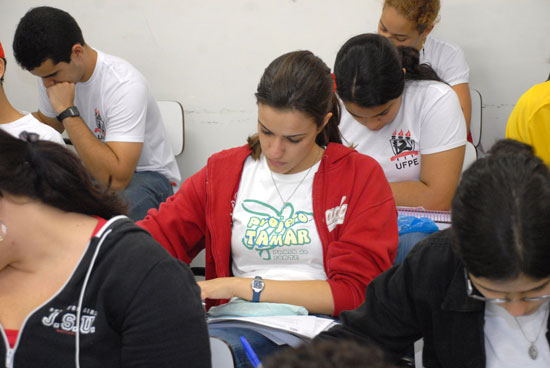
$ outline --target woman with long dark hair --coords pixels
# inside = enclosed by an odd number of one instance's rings
[[[344,141],[362,153],[375,158],[382,167],[389,182],[397,205],[415,207],[419,206],[432,210],[448,210],[462,169],[466,132],[463,115],[456,95],[450,87],[442,82],[430,66],[419,63],[418,51],[409,47],[396,47],[385,37],[374,34],[362,34],[352,38],[343,45],[337,54],[334,70],[338,94],[343,111],[340,127]],[[399,253],[396,261],[400,262],[415,243],[427,235],[423,233],[410,233],[400,237]]]

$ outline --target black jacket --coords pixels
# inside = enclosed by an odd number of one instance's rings
[[[2,332],[4,343],[0,343],[0,355],[5,358],[5,366],[20,368],[75,367],[75,351],[79,352],[80,368],[101,367],[210,367],[209,339],[199,289],[187,266],[169,255],[147,232],[124,217],[109,221],[91,241],[81,260],[66,285],[48,301],[31,313],[24,322],[13,350],[9,350],[6,335]],[[76,348],[76,332],[77,308],[82,290],[84,292],[80,317],[79,349]],[[97,259],[91,262],[98,247]],[[91,271],[85,288],[86,274]]]
[[[434,234],[415,246],[401,266],[394,267],[379,276],[368,286],[365,303],[355,310],[341,313],[342,324],[318,336],[317,339],[326,339],[347,337],[362,341],[372,340],[384,348],[395,360],[406,355],[415,340],[424,337],[423,365],[428,368],[442,367],[449,368],[485,368],[484,331],[484,302],[467,297],[463,263],[451,251],[451,235],[449,229]],[[545,337],[550,341],[550,328]]]

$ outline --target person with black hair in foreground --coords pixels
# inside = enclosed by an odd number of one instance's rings
[[[501,141],[483,158],[476,161],[463,174],[452,204],[452,228],[436,233],[418,244],[399,267],[395,267],[384,273],[369,285],[364,304],[354,311],[341,313],[342,324],[320,335],[317,339],[351,338],[378,343],[397,360],[408,352],[414,341],[424,338],[423,367],[470,368],[549,367],[550,363],[549,333],[550,267],[550,172],[547,166],[535,156],[529,146],[515,141]]]
[[[268,357],[262,363],[262,368],[372,368],[398,368],[386,362],[382,351],[374,345],[366,346],[360,344],[352,340],[339,340],[337,341],[317,341],[310,344],[305,344],[295,349],[288,348],[280,351]]]
[[[93,183],[80,161],[72,152],[55,143],[38,140],[37,134],[24,132],[20,140],[0,130],[0,330],[4,337],[0,352],[6,367],[174,367],[179,366],[210,367],[209,341],[198,287],[188,267],[170,256],[144,231],[122,215],[126,209],[114,194]]]

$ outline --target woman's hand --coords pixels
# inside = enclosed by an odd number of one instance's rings
[[[251,279],[236,277],[223,277],[210,280],[197,282],[201,290],[201,299],[228,299],[239,296],[240,297],[247,293],[246,289],[248,286],[248,293],[251,295],[245,298],[249,300],[252,294],[252,290],[250,285]]]

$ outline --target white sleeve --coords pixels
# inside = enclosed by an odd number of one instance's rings
[[[61,134],[60,134],[56,131],[52,132],[46,133],[42,136],[41,135],[41,139],[52,141],[52,142],[57,143],[63,146],[67,146],[66,145],[63,138]]]
[[[429,94],[428,92],[425,97],[421,115],[421,123],[420,154],[430,154],[449,150],[466,144],[466,125],[463,113],[456,93],[449,87],[441,83],[437,83],[430,86]]]
[[[46,89],[41,79],[39,77],[38,79],[39,101],[39,109],[41,113],[47,117],[53,118],[57,116],[51,106],[47,93]]]
[[[445,58],[442,63],[445,67],[440,76],[440,78],[452,86],[469,82],[469,73],[470,69],[465,57],[463,50],[457,46],[454,48],[452,53],[447,54]]]
[[[113,141],[120,142],[144,142],[148,101],[148,91],[147,86],[139,81],[135,82],[122,84],[112,95],[106,97],[108,100],[106,111],[106,127],[105,142]]]

